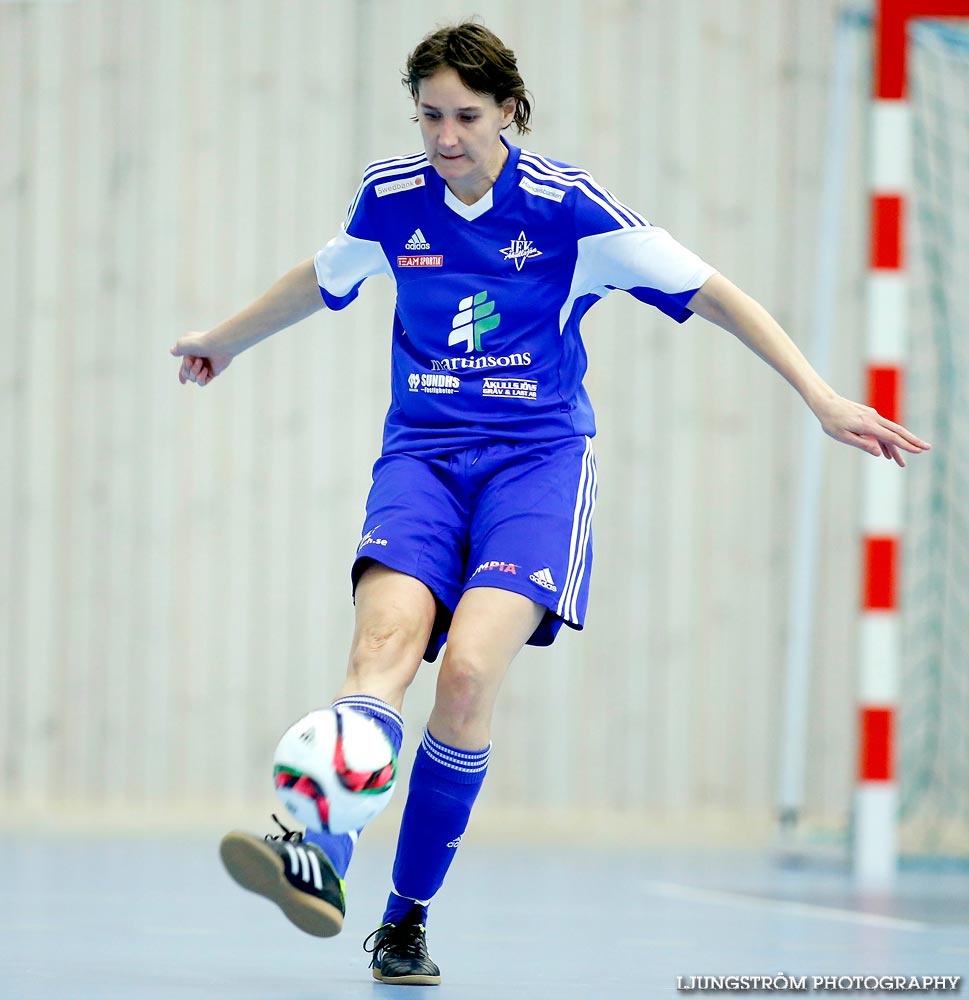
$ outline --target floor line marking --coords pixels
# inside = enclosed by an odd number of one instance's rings
[[[734,892],[701,888],[661,881],[649,880],[643,883],[647,890],[659,895],[687,900],[724,905],[743,906],[780,912],[812,919],[831,920],[867,926],[914,932],[919,932],[931,929],[931,925],[922,922],[813,904],[774,899]]]

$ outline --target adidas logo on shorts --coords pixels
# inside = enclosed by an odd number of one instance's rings
[[[405,250],[428,250],[431,248],[420,228],[417,228],[405,245]]]
[[[538,585],[552,592],[557,592],[557,586],[555,585],[549,569],[547,567],[530,574],[529,579]]]

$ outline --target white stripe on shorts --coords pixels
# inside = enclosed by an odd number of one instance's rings
[[[587,437],[580,478],[577,491],[570,544],[569,560],[565,584],[556,612],[563,619],[575,623],[577,619],[577,603],[586,569],[587,548],[591,527],[591,521],[596,499],[597,483],[596,465],[591,438]]]

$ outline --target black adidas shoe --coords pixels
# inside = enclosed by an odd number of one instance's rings
[[[371,962],[374,980],[389,984],[436,985],[441,981],[440,968],[430,959],[427,950],[423,921],[423,907],[417,903],[398,923],[385,923],[364,941],[364,949],[373,955]]]
[[[326,855],[318,846],[304,841],[301,833],[289,830],[273,815],[283,831],[283,835],[268,835],[263,839],[238,831],[229,832],[221,841],[220,855],[227,872],[239,885],[276,903],[291,922],[308,934],[320,937],[335,936],[342,929],[345,912],[344,881],[340,879]]]

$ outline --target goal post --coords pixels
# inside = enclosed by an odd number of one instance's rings
[[[909,95],[909,28],[917,18],[969,18],[969,0],[877,0],[871,113],[870,222],[867,341],[867,402],[891,420],[908,420],[905,373],[909,355],[910,279],[908,235],[911,213],[913,136]],[[864,463],[862,527],[862,600],[858,724],[858,757],[852,843],[854,870],[859,883],[870,887],[891,885],[897,868],[899,804],[897,761],[898,710],[902,656],[899,601],[903,583],[900,564],[905,518],[904,476],[890,463],[883,461]],[[931,439],[928,429],[916,425],[916,432]]]

